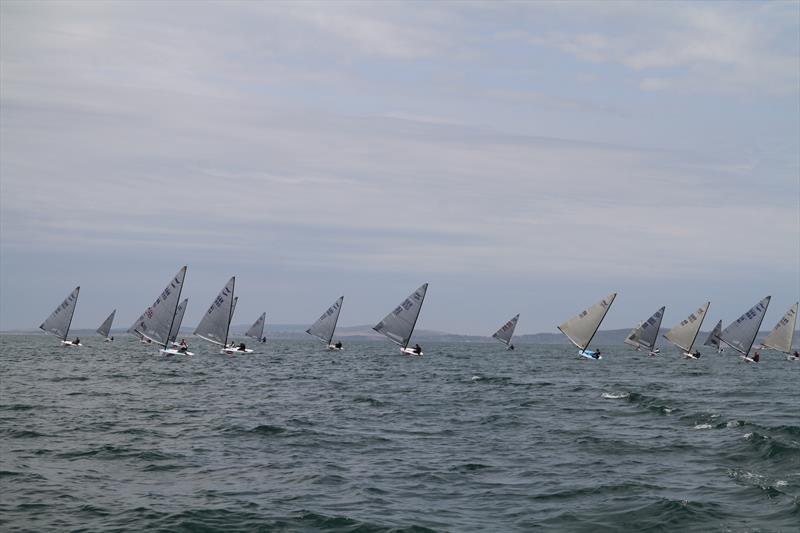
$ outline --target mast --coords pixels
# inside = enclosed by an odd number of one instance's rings
[[[587,349],[596,333],[599,329],[599,328],[607,313],[616,296],[616,293],[613,293],[611,300],[605,310],[602,317],[598,323],[594,331],[585,346],[582,350]]]
[[[174,325],[175,318],[177,313],[177,310],[180,305],[180,298],[182,291],[183,283],[181,282],[178,290],[178,294],[176,300],[176,304],[175,308],[173,312],[172,318],[169,329],[167,331],[167,339],[163,345],[165,349],[169,349],[170,338],[170,334]],[[184,280],[185,278],[185,272],[184,274]],[[160,345],[162,343],[157,343]]]
[[[234,275],[231,293],[231,301],[229,309],[229,316],[226,329],[225,340],[223,344],[223,348],[227,347],[227,342],[229,334],[230,323],[232,319],[232,315],[234,302],[234,298],[233,296],[235,292],[235,277]]]
[[[421,313],[421,309],[424,302],[425,297],[427,293],[427,288],[428,284],[425,282],[425,290],[423,293],[415,319],[408,337],[408,339],[405,343],[402,348],[405,350],[410,342],[420,313]]]
[[[702,326],[702,324],[707,314],[708,308],[710,308],[710,300],[707,305],[706,310],[703,314],[702,318],[700,319],[700,323],[697,328],[694,336],[691,343],[690,342],[689,349],[686,351],[691,354],[691,350],[694,344]]]
[[[330,333],[330,335],[327,341],[327,345],[330,346],[332,341],[333,335],[334,337],[336,327],[338,323],[338,319],[340,314],[341,307],[343,303],[343,299],[344,297],[343,294],[340,298],[341,302],[340,303],[339,308],[337,311],[337,315]]]

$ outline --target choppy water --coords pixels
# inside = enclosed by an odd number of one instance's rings
[[[511,354],[494,345],[427,345],[425,358],[401,357],[389,343],[349,344],[344,353],[324,353],[316,342],[270,342],[259,354],[226,358],[195,342],[196,357],[162,358],[132,339],[119,338],[112,346],[87,337],[83,349],[60,348],[51,337],[1,336],[0,341],[0,528],[5,531],[39,530],[312,531],[526,531],[531,530],[798,531],[800,527],[800,365],[767,354],[760,365],[739,364],[735,357],[711,355],[689,362],[668,351],[656,360],[611,346],[600,363],[578,359],[564,346],[521,346]]]

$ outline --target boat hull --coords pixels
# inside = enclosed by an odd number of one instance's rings
[[[404,355],[423,356],[424,352],[417,353],[413,348],[401,348],[400,350]]]
[[[62,346],[69,347],[81,347],[84,345],[81,343],[75,344],[71,341],[61,341]]]
[[[595,351],[591,350],[581,350],[577,353],[581,356],[588,359],[594,360],[598,360],[602,359],[602,355],[597,355]]]
[[[165,356],[182,355],[193,356],[194,354],[193,352],[185,351],[187,352],[182,352],[178,350],[173,348],[168,348],[170,349],[160,349],[160,353]]]

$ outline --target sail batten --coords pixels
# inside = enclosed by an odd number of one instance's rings
[[[263,334],[265,322],[266,314],[264,311],[260,316],[248,330],[245,334],[246,337],[258,339],[259,340],[263,338]]]
[[[78,297],[80,290],[80,285],[73,290],[39,327],[46,333],[59,337],[63,342],[67,339]]]
[[[512,338],[520,315],[518,314],[511,319],[498,329],[492,336],[494,338],[501,342],[507,346],[509,346]]]
[[[673,328],[662,336],[685,352],[690,354],[711,302],[707,302]]]
[[[325,311],[313,325],[306,330],[306,333],[319,338],[329,346],[333,338],[340,314],[344,296],[341,296]]]
[[[762,344],[766,347],[774,350],[789,354],[791,350],[797,319],[798,304],[797,301],[783,316],[777,324],[764,340]]]
[[[615,298],[617,293],[612,293],[607,296],[595,304],[564,323],[557,327],[563,333],[581,350],[585,350],[589,345],[595,335]]]
[[[224,346],[227,344],[230,324],[235,306],[234,290],[235,284],[235,277],[231,277],[214,300],[196,328],[193,334],[210,342]]]
[[[623,342],[638,349],[645,348],[651,351],[654,350],[658,334],[663,318],[665,307],[663,306],[658,310],[649,318],[631,331]]]
[[[722,331],[720,337],[723,342],[737,351],[746,357],[752,347],[770,302],[771,296],[767,296],[760,301]]]
[[[169,338],[175,318],[186,273],[187,267],[183,266],[169,283],[156,300],[137,320],[129,329],[129,332],[148,339],[164,347],[168,346]]]
[[[429,283],[425,283],[410,295],[380,322],[372,328],[377,332],[382,334],[398,345],[403,349],[407,348],[414,330],[426,293]]]

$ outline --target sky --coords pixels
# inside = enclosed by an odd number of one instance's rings
[[[117,327],[128,327],[155,298],[179,268],[188,264],[184,295],[190,299],[185,324],[195,324],[230,276],[237,275],[237,324],[251,323],[265,310],[270,324],[312,323],[339,295],[345,295],[341,325],[375,324],[423,282],[431,283],[417,327],[466,334],[489,334],[519,312],[518,334],[548,331],[611,292],[620,293],[602,327],[629,328],[666,304],[664,326],[675,324],[710,299],[709,322],[734,320],[765,295],[774,296],[764,326],[772,326],[800,295],[800,3],[796,2],[85,2],[4,2],[0,3],[0,330],[35,329],[76,285],[82,286],[73,326],[95,328],[117,307]]]

